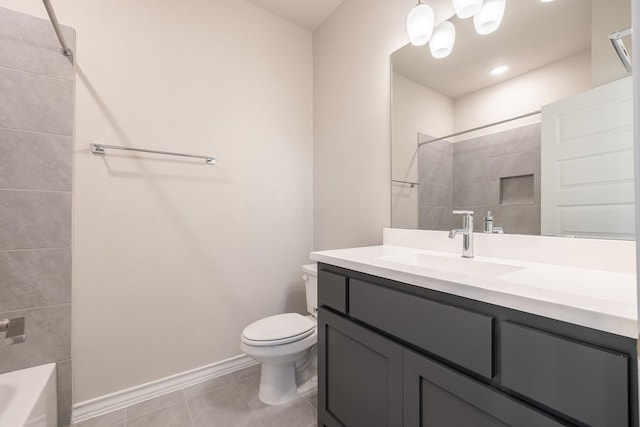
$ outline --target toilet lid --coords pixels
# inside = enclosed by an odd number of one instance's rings
[[[243,338],[248,341],[259,342],[269,342],[286,340],[288,342],[293,341],[289,338],[301,339],[313,333],[315,326],[315,322],[297,313],[286,313],[265,318],[257,321],[247,326],[242,333]]]

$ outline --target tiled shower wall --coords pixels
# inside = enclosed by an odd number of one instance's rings
[[[420,229],[431,230],[444,230],[451,229],[451,215],[453,200],[453,144],[447,141],[441,140],[421,145],[418,151],[418,225]],[[420,142],[428,141],[435,138],[420,134]]]
[[[49,21],[0,8],[0,319],[26,317],[26,338],[24,343],[8,346],[0,334],[0,373],[53,362],[57,362],[59,426],[69,425],[71,406],[71,237],[74,65],[72,61],[60,53],[60,47]],[[74,47],[74,30],[63,28],[68,43]]]
[[[505,233],[540,235],[540,140],[540,124],[533,124],[452,144],[443,140],[423,145],[419,148],[418,164],[419,186],[419,228],[424,229],[447,230],[461,226],[461,218],[450,213],[454,209],[475,211],[474,229],[479,233],[483,230],[483,219],[486,212],[491,210],[495,226],[504,227]]]

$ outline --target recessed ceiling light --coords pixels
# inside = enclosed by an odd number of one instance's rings
[[[555,0],[540,0],[541,2],[546,3],[552,2]]]
[[[499,75],[507,71],[510,68],[506,65],[502,65],[497,67],[496,67],[491,70],[491,74],[494,75]]]

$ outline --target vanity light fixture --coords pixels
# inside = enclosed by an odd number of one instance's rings
[[[510,68],[506,65],[500,65],[502,66],[498,66],[492,69],[490,73],[493,75],[498,75],[502,74],[508,70]]]
[[[434,30],[429,45],[430,51],[433,57],[437,59],[444,58],[450,54],[454,45],[456,32],[454,24],[449,21],[444,21],[437,26]]]
[[[483,4],[483,0],[453,0],[454,8],[457,16],[462,19],[471,17],[478,13],[481,8]]]
[[[555,1],[553,0],[539,0],[543,3],[549,3]]]
[[[423,4],[420,0],[418,3],[410,12],[407,18],[407,31],[412,45],[416,46],[420,46],[428,43],[432,35],[434,27],[434,12],[430,5]]]
[[[411,44],[415,46],[421,46],[430,42],[430,50],[433,57],[437,59],[446,57],[451,53],[455,41],[456,31],[454,25],[449,21],[442,21],[435,30],[435,14],[433,8],[429,5],[423,3],[419,0],[417,4],[409,13],[407,17],[407,30]],[[461,18],[473,17],[473,22],[477,33],[482,35],[489,34],[497,30],[501,23],[505,12],[506,0],[452,0],[456,14]]]
[[[505,12],[506,0],[485,0],[479,12],[473,16],[473,20],[476,31],[478,34],[483,35],[489,34],[497,30],[501,23]]]

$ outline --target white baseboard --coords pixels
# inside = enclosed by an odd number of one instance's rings
[[[72,423],[78,423],[102,415],[160,396],[248,367],[258,363],[244,354],[229,359],[157,380],[86,401],[73,404]]]

